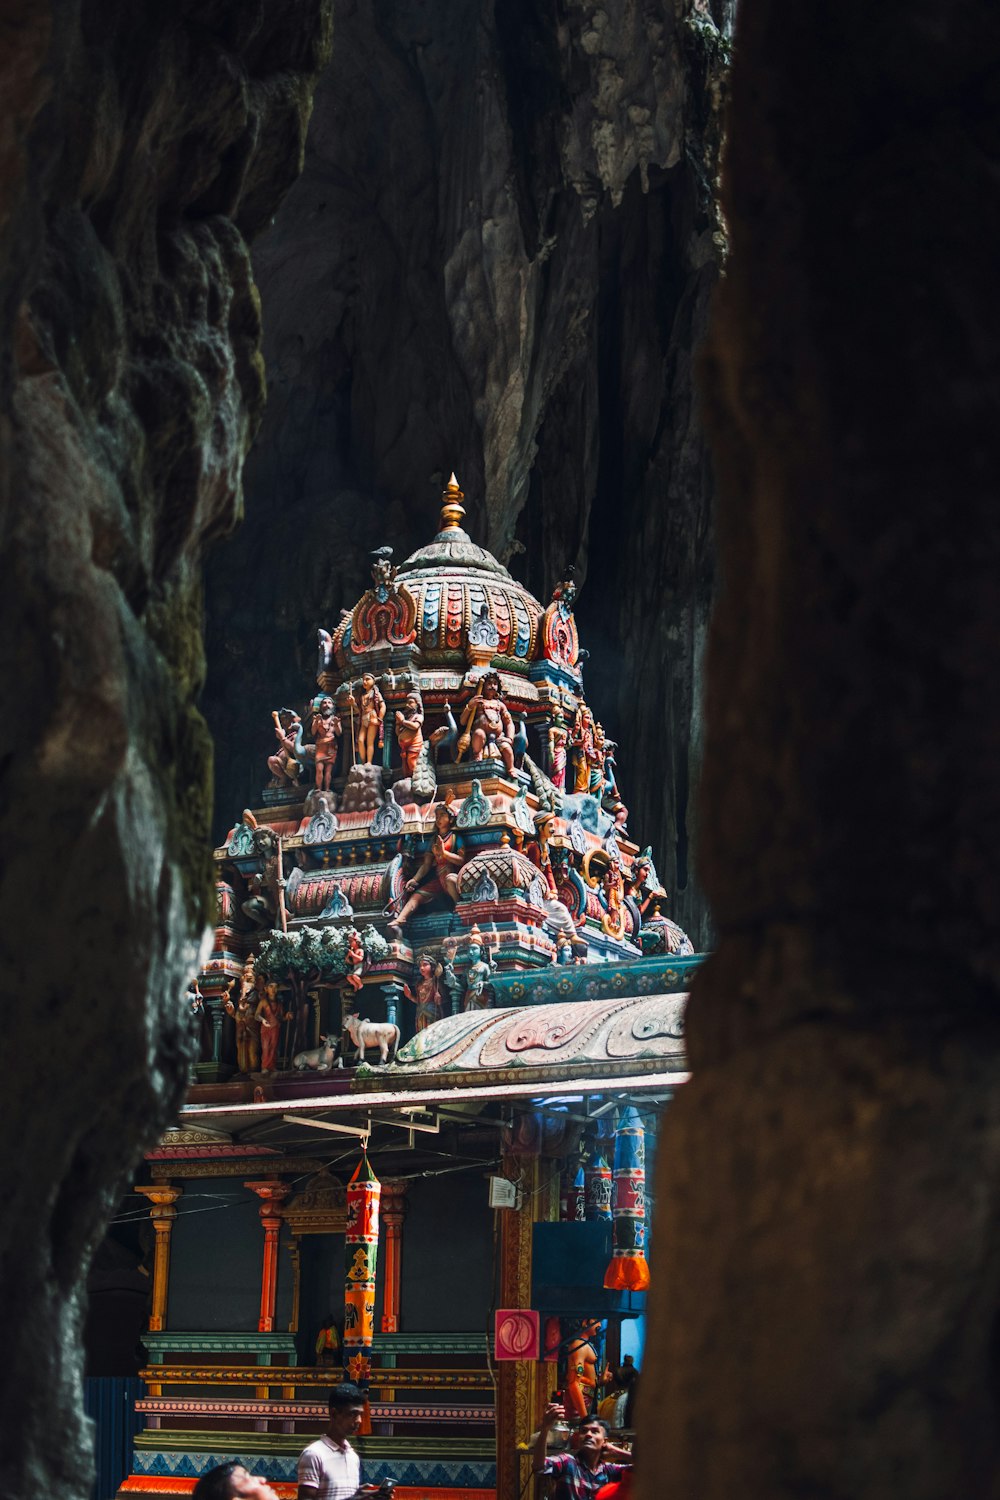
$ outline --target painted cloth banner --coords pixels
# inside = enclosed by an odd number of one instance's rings
[[[371,1170],[365,1152],[346,1188],[344,1361],[348,1377],[366,1392],[366,1407],[361,1432],[370,1432],[367,1396],[371,1367],[371,1354],[374,1330],[375,1284],[378,1247],[380,1184]]]
[[[629,1105],[622,1112],[615,1139],[612,1209],[614,1221],[614,1250],[603,1281],[604,1288],[615,1290],[644,1291],[650,1286],[650,1273],[644,1254],[645,1232],[645,1193],[644,1189],[645,1139],[641,1117],[634,1106]]]
[[[598,1220],[612,1220],[612,1172],[600,1146],[596,1144],[584,1171],[585,1185],[585,1218],[587,1222]]]
[[[562,1175],[560,1201],[560,1218],[562,1222],[583,1222],[585,1217],[585,1185],[584,1172],[582,1166],[575,1171],[571,1167]]]

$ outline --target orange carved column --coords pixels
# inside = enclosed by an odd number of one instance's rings
[[[385,1254],[385,1265],[381,1333],[395,1333],[399,1331],[402,1242],[402,1228],[406,1207],[407,1182],[385,1180],[382,1184],[380,1214],[386,1230],[384,1246]]]
[[[170,1253],[170,1239],[174,1220],[177,1215],[176,1202],[184,1189],[166,1184],[137,1185],[136,1191],[150,1200],[151,1206],[150,1213],[155,1233],[155,1243],[151,1313],[149,1323],[149,1331],[164,1331],[166,1327]]]
[[[261,1288],[261,1299],[258,1332],[274,1332],[274,1322],[278,1269],[278,1251],[281,1222],[281,1204],[290,1193],[290,1186],[277,1180],[244,1182],[244,1186],[253,1192],[261,1199],[259,1213],[264,1232],[264,1241]]]

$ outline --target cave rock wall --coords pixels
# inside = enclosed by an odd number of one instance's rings
[[[269,708],[300,701],[311,674],[316,625],[329,625],[366,585],[369,548],[390,541],[400,557],[434,532],[440,487],[453,466],[466,492],[470,529],[544,599],[569,562],[586,581],[577,613],[591,657],[587,685],[598,715],[621,745],[619,767],[635,831],[658,847],[660,873],[677,896],[675,914],[704,943],[708,924],[688,868],[690,768],[697,755],[697,692],[710,589],[710,479],[693,396],[692,359],[724,246],[713,198],[731,7],[692,5],[511,0],[450,5],[388,0],[337,6],[335,55],[318,88],[303,174],[253,253],[264,302],[269,405],[247,472],[247,522],[209,571],[210,677],[206,711],[220,748],[217,835],[259,786],[271,740]]]
[[[18,1148],[6,1152],[0,1250],[6,1343],[0,1381],[0,1472],[8,1499],[90,1493],[91,1456],[80,1396],[83,1281],[97,1239],[141,1153],[175,1111],[187,1075],[188,1031],[183,995],[210,912],[211,739],[194,703],[203,678],[200,560],[206,540],[231,528],[241,505],[241,466],[264,402],[260,317],[246,240],[269,219],[300,165],[314,76],[328,53],[331,21],[323,0],[134,4],[97,0],[62,5],[1,3],[0,298],[4,355],[0,370],[0,544],[5,564],[0,606],[0,846],[0,963],[7,987],[5,1119]]]

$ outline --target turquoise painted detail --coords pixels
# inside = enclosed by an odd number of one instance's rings
[[[423,608],[423,631],[430,636],[436,636],[439,628],[441,591],[441,584],[437,582],[431,582],[426,585],[424,593]]]
[[[518,971],[492,975],[490,982],[494,992],[494,1010],[512,1006],[537,1005],[568,1001],[602,1000],[628,996],[680,993],[687,991],[706,954],[628,960],[624,963],[605,962],[571,967],[552,966],[544,970]]]
[[[515,593],[513,597],[514,611],[514,635],[512,643],[513,654],[522,659],[527,659],[531,638],[531,621],[523,602]]]

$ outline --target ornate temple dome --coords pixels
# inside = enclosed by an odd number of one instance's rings
[[[459,888],[462,899],[469,900],[505,898],[512,895],[520,895],[527,898],[533,887],[539,883],[539,870],[526,856],[508,844],[492,846],[473,855],[462,868],[459,878]],[[496,891],[495,895],[488,894],[491,887]]]
[[[484,548],[474,543],[460,525],[465,513],[461,502],[464,497],[453,474],[442,499],[441,529],[430,543],[417,550],[399,568],[397,577],[413,595],[417,605],[416,633],[421,655],[427,662],[446,661],[460,655],[465,661],[471,632],[474,646],[477,634],[484,636],[483,657],[504,656],[512,666],[525,665],[536,656],[542,606],[526,588],[511,577],[507,569]],[[494,643],[490,627],[496,631]]]

